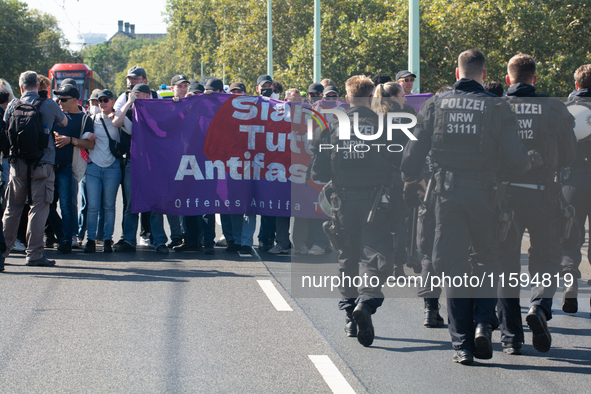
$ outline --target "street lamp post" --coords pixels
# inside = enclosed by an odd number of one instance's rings
[[[419,31],[420,33],[419,24],[419,0],[409,0],[409,37],[408,42],[409,46],[408,65],[409,71],[416,75],[416,79],[414,83],[413,93],[420,93],[420,46]]]
[[[321,41],[320,28],[321,24],[320,13],[320,0],[314,0],[314,82],[320,82],[321,78]]]
[[[268,21],[267,26],[268,53],[268,57],[267,74],[273,77],[273,54],[272,31],[272,9],[271,0],[267,0],[267,17]]]

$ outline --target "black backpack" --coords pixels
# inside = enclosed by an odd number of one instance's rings
[[[45,134],[40,108],[46,99],[39,98],[32,104],[27,103],[20,100],[14,102],[14,108],[9,120],[8,130],[8,134],[10,145],[10,154],[11,158],[16,158],[25,160],[28,164],[32,164],[40,160],[43,155],[44,149],[48,148],[49,134]]]

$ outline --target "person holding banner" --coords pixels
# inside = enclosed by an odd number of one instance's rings
[[[120,157],[116,157],[111,150],[111,141],[121,141],[120,132],[131,134],[132,123],[121,110],[116,113],[113,119],[108,116],[113,113],[114,97],[110,90],[104,89],[98,95],[101,114],[95,115],[93,119],[94,125],[94,133],[97,137],[94,147],[89,153],[91,163],[88,164],[86,176],[88,207],[88,225],[87,230],[88,238],[84,253],[96,253],[96,238],[98,227],[98,213],[101,206],[104,210],[104,242],[103,251],[108,253],[113,251],[113,244],[112,237],[114,230],[116,197],[122,174],[120,163]],[[130,94],[129,100],[135,100],[135,94]]]

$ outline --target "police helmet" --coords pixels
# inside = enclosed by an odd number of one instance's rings
[[[576,137],[578,141],[584,141],[591,140],[591,108],[581,105],[573,105],[567,107],[569,111],[575,119],[575,126],[574,130]]]

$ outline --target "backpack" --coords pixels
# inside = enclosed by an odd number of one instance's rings
[[[44,149],[48,148],[49,134],[44,130],[40,108],[46,99],[39,98],[32,105],[17,99],[14,103],[13,111],[9,119],[8,134],[10,145],[10,157],[26,160],[27,164],[32,164],[40,160],[43,155]]]

